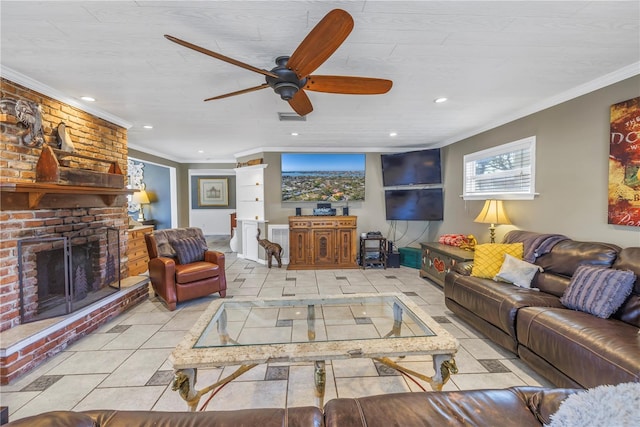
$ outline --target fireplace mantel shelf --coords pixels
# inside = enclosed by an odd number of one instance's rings
[[[138,190],[88,186],[66,185],[47,183],[0,183],[1,199],[1,210],[14,210],[60,208],[99,207],[112,206],[117,196],[132,194]]]

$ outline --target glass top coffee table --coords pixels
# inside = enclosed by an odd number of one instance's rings
[[[252,298],[236,298],[218,299],[209,306],[183,340],[174,350],[169,358],[175,370],[173,389],[178,391],[191,410],[195,410],[202,396],[231,381],[258,364],[277,362],[315,362],[314,381],[318,407],[323,406],[326,360],[357,358],[372,358],[405,374],[415,376],[428,382],[434,390],[440,390],[451,374],[457,372],[454,358],[459,342],[404,294],[394,293],[376,293],[310,297]],[[429,377],[405,368],[389,358],[409,355],[432,355],[435,374]],[[233,374],[200,390],[195,389],[198,368],[230,366],[240,366]]]

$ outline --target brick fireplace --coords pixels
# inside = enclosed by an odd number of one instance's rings
[[[96,170],[110,164],[126,178],[127,156],[126,128],[110,122],[3,78],[0,95],[2,99],[0,153],[0,184],[2,188],[2,202],[0,214],[0,329],[0,383],[6,384],[97,327],[148,296],[147,281],[111,292],[123,279],[128,284],[135,283],[126,280],[128,269],[126,256],[128,220],[126,205],[126,189],[103,189],[98,185],[71,183],[40,183],[37,171],[45,147],[59,148],[59,138],[56,131],[63,122],[73,143],[72,159],[60,161],[70,171]],[[28,127],[17,119],[7,105],[12,106],[18,101],[37,107],[41,125]],[[41,314],[61,299],[63,307],[60,313]],[[64,296],[65,280],[76,283],[71,296]],[[59,314],[59,321],[41,320]],[[67,259],[70,270],[65,277],[64,268]],[[111,176],[113,167],[105,174]],[[65,255],[65,242],[69,249]]]

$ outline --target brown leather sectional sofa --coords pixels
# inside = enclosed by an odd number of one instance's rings
[[[477,390],[454,392],[422,392],[381,395],[359,398],[340,398],[327,401],[323,411],[315,407],[305,407],[282,409],[253,409],[230,411],[186,412],[118,411],[108,410],[77,412],[65,411],[51,412],[10,422],[6,427],[197,427],[254,427],[379,427],[400,426],[405,427],[454,426],[513,426],[522,427],[547,425],[552,414],[556,412],[562,401],[577,390],[563,389],[547,389],[532,387],[516,387],[502,390]]]
[[[556,243],[549,252],[536,258],[534,263],[545,269],[534,277],[532,286],[540,290],[522,288],[506,283],[470,276],[470,265],[461,264],[446,275],[444,290],[446,306],[452,311],[499,345],[516,354],[536,371],[559,387],[590,388],[598,385],[640,381],[640,278],[640,247],[621,248],[608,243],[582,242],[566,239]],[[620,309],[607,319],[564,307],[560,300],[574,273],[580,264],[634,271],[636,278],[632,292]],[[526,242],[534,241],[544,235],[523,231],[512,231],[505,236],[504,243]]]

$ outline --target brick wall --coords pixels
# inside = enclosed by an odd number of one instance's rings
[[[127,277],[126,254],[128,216],[126,208],[126,197],[118,196],[115,203],[109,207],[69,209],[52,209],[0,211],[0,332],[11,328],[19,324],[19,287],[17,245],[19,239],[37,237],[58,237],[70,233],[78,233],[85,229],[108,226],[117,228],[120,232],[122,258],[120,268],[122,277]],[[64,122],[69,132],[77,154],[103,160],[116,161],[126,177],[127,159],[127,138],[126,129],[5,79],[1,79],[0,98],[31,101],[40,105],[44,143],[57,148],[56,130],[59,124]],[[25,146],[21,135],[26,131],[23,125],[4,117],[0,124],[1,129],[0,144],[0,182],[10,183],[35,182],[35,167],[42,148]],[[82,158],[75,158],[69,166],[105,172],[104,163]]]

